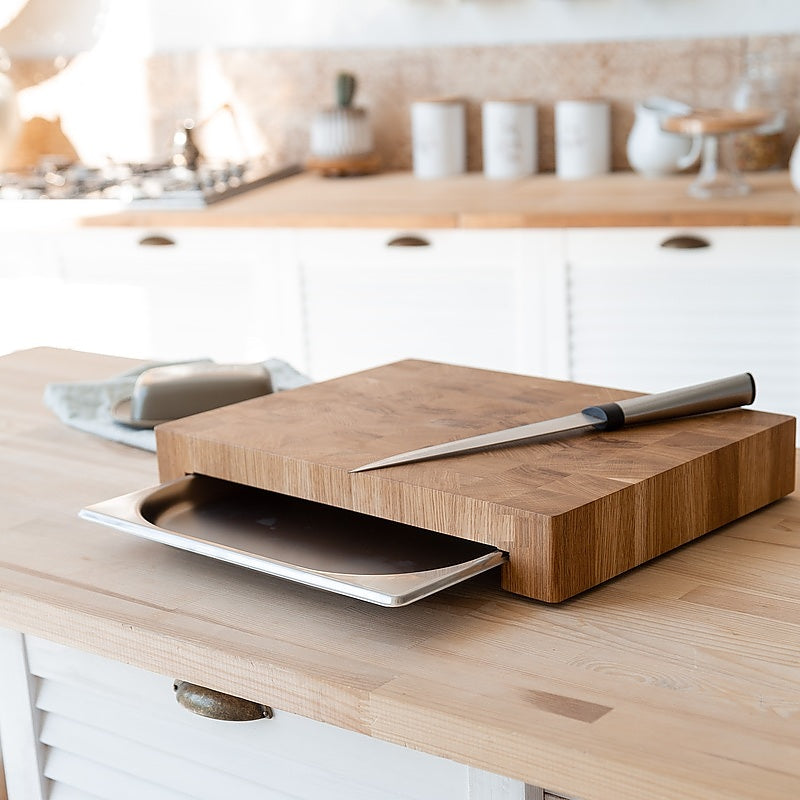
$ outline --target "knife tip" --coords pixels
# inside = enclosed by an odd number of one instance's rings
[[[378,462],[362,465],[348,470],[349,473],[357,473],[370,470],[378,466]]]
[[[377,469],[387,466],[391,466],[392,464],[396,463],[394,459],[390,458],[376,461],[353,468],[348,471],[350,473],[355,473]]]

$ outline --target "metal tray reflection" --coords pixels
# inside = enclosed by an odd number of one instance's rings
[[[494,547],[338,508],[204,476],[188,476],[179,480],[89,506],[80,512],[81,517],[141,537],[307,585],[385,606],[402,606],[504,563],[506,555]]]

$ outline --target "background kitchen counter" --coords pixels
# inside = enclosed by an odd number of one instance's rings
[[[442,180],[418,180],[409,173],[390,173],[358,178],[324,178],[307,173],[275,183],[200,210],[122,210],[115,213],[83,215],[82,224],[92,226],[336,227],[439,228],[520,228],[690,226],[787,226],[800,224],[800,195],[792,188],[787,171],[748,174],[753,191],[745,197],[698,201],[685,193],[694,176],[685,175],[649,180],[628,171],[581,181],[563,181],[548,173],[517,181],[491,181],[476,172]]]
[[[796,415],[800,406],[800,270],[800,198],[785,172],[750,174],[754,190],[746,197],[706,202],[686,196],[689,175],[650,181],[631,173],[615,173],[592,180],[569,182],[544,173],[518,182],[493,182],[474,172],[449,180],[422,181],[405,172],[350,179],[325,179],[312,174],[299,175],[200,210],[133,210],[109,200],[37,200],[1,202],[5,260],[0,276],[1,352],[50,345],[143,358],[173,360],[202,357],[231,362],[259,361],[276,355],[317,381],[409,357],[655,392],[749,369],[759,378],[759,408]]]
[[[177,677],[274,705],[277,725],[286,711],[589,800],[725,800],[735,796],[782,800],[800,795],[800,683],[800,583],[797,579],[800,508],[796,494],[564,604],[548,606],[501,592],[484,578],[401,609],[386,609],[295,585],[123,535],[76,519],[77,510],[88,503],[157,482],[154,456],[64,427],[39,402],[46,381],[110,376],[131,365],[129,361],[65,351],[37,350],[6,356],[0,363],[0,396],[5,414],[0,436],[0,542],[0,625],[166,676]]]

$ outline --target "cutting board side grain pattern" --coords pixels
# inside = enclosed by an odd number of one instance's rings
[[[158,472],[164,481],[196,472],[495,545],[510,554],[501,576],[503,589],[548,602],[562,601],[774,501],[794,489],[794,417],[741,409],[602,433],[572,433],[530,443],[354,474],[349,469],[396,452],[568,414],[590,405],[635,396],[636,392],[413,360],[409,360],[218,409],[157,427]]]

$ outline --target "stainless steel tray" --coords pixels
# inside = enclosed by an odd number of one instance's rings
[[[386,606],[403,606],[503,563],[507,555],[491,546],[421,529],[412,526],[204,476],[189,476],[157,487],[145,489],[87,507],[80,512],[81,517],[113,527],[124,532],[310,586]]]

